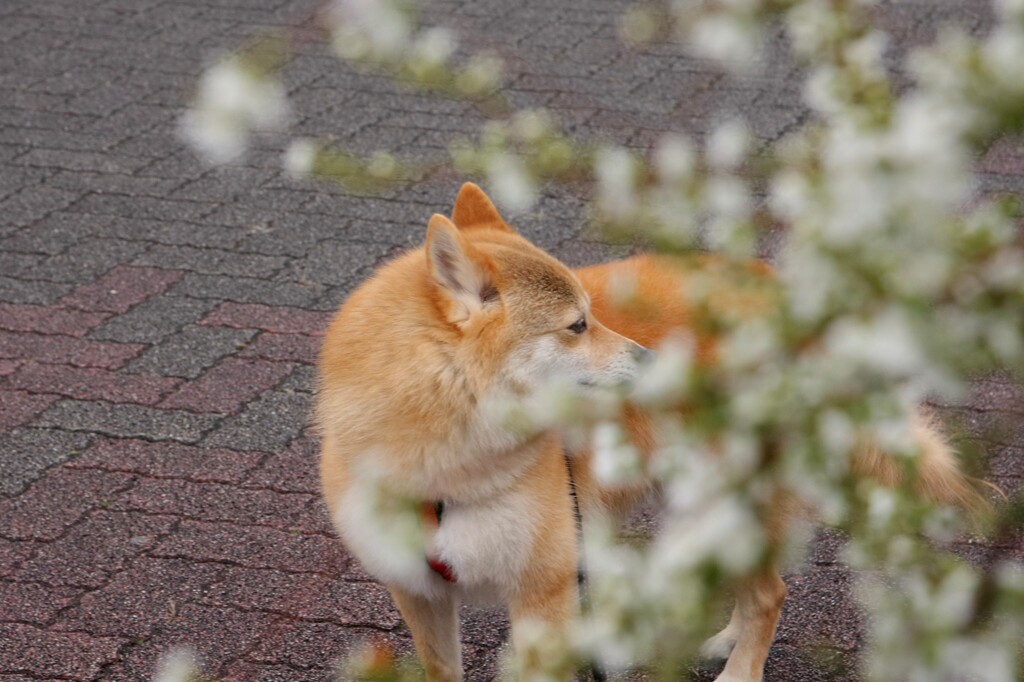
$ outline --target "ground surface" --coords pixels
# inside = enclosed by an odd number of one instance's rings
[[[324,680],[336,658],[368,635],[409,647],[409,638],[385,591],[367,578],[336,542],[317,496],[315,439],[306,429],[318,336],[347,292],[383,260],[420,239],[430,213],[447,210],[460,181],[452,177],[384,200],[354,199],[281,177],[276,149],[259,151],[238,167],[214,170],[203,167],[175,138],[174,128],[192,78],[204,60],[264,26],[295,21],[309,6],[278,0],[4,0],[0,13],[0,680],[148,680],[159,652],[187,643],[200,652],[206,671],[232,680]],[[454,26],[473,44],[494,46],[511,61],[515,102],[553,107],[580,133],[605,135],[643,147],[669,126],[700,136],[723,110],[747,114],[763,139],[774,139],[804,119],[793,69],[780,60],[738,82],[667,47],[634,53],[616,43],[614,27],[622,2],[465,0],[429,3],[429,16]],[[288,76],[301,133],[332,133],[362,150],[384,145],[411,154],[436,152],[478,120],[466,106],[397,92],[384,80],[354,73],[314,47]],[[809,560],[788,578],[791,595],[769,666],[767,680],[857,679],[846,667],[861,646],[862,624],[849,595],[852,577],[837,561],[838,538],[826,535],[818,539]],[[988,454],[992,479],[1013,490],[1024,473],[1021,393],[999,378],[980,383],[966,404],[950,408]],[[608,251],[581,236],[580,200],[559,192],[516,222],[528,236],[574,265],[599,260]],[[886,5],[881,12],[900,48],[926,39],[948,18],[983,28],[986,13],[979,3],[926,2]],[[491,679],[504,628],[500,615],[469,611],[464,639],[470,680]],[[1024,188],[1024,152],[1004,144],[983,162],[987,189]],[[1009,426],[999,435],[981,435],[1000,419]]]

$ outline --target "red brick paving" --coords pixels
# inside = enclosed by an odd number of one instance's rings
[[[6,431],[30,421],[58,399],[58,395],[36,394],[20,390],[0,390],[0,404],[4,405],[0,416],[0,431]]]
[[[293,308],[226,302],[200,322],[206,325],[258,329],[271,332],[291,334],[304,334],[316,336],[322,336],[333,314],[311,312]]]
[[[293,366],[285,362],[276,362],[260,360],[249,360],[228,357],[207,371],[201,376],[167,397],[159,406],[174,409],[183,409],[199,412],[208,412],[234,414],[244,405],[279,383],[292,372]]]
[[[23,332],[35,332],[45,334],[63,334],[82,337],[109,317],[107,313],[84,312],[56,306],[17,305],[0,303],[0,329]]]
[[[264,453],[242,452],[232,450],[205,448],[167,441],[157,442],[135,439],[103,439],[77,457],[69,461],[66,466],[73,468],[92,468],[141,474],[152,477],[182,478],[198,482],[211,482],[238,483],[266,457]]]
[[[12,61],[0,86],[0,334],[0,470],[8,496],[0,499],[0,678],[3,682],[148,680],[160,655],[182,644],[196,649],[206,672],[235,682],[328,680],[336,660],[364,640],[380,640],[408,653],[412,643],[385,590],[366,575],[337,542],[318,492],[316,439],[299,413],[309,401],[319,340],[340,300],[381,261],[420,240],[429,215],[448,206],[460,180],[453,178],[377,200],[336,195],[281,177],[277,154],[261,151],[233,168],[210,170],[177,143],[174,124],[200,63],[264,24],[278,24],[302,12],[294,0],[79,3],[8,0],[0,6],[0,47]],[[626,51],[611,35],[623,3],[599,1],[582,10],[563,0],[474,0],[435,0],[431,4],[473,35],[501,23],[495,44],[522,58],[512,83],[523,103],[551,106],[579,131],[646,146],[667,127],[703,135],[727,105],[736,105],[763,140],[776,139],[806,115],[783,67],[732,85],[709,67],[668,50]],[[291,91],[303,110],[302,134],[329,133],[362,149],[399,144],[401,153],[434,153],[480,122],[470,107],[394,91],[390,84],[326,60],[300,60]],[[820,533],[805,563],[788,578],[790,593],[765,681],[854,680],[865,627],[851,594],[853,578],[840,561],[843,539],[836,533]],[[978,382],[962,403],[939,408],[986,455],[987,476],[1011,492],[1024,483],[1024,391],[1001,374]],[[579,239],[584,220],[578,196],[555,189],[519,224],[536,242],[578,265],[606,255],[598,246]],[[493,680],[508,623],[490,611],[465,609],[464,634],[467,681]],[[1000,143],[981,163],[992,191],[1024,191],[1024,157],[1019,143]],[[914,20],[893,18],[904,32],[966,15],[971,26],[985,25],[980,2],[916,5]],[[956,545],[958,555],[979,562],[990,552],[1017,561],[1024,559],[1024,537],[1010,536],[998,543]]]
[[[109,369],[119,369],[129,360],[140,354],[144,348],[142,344],[105,342],[81,338],[47,335],[31,333],[14,333],[0,331],[0,358],[13,359],[28,359],[50,363],[64,363],[78,367],[97,367]]]
[[[82,400],[103,400],[151,405],[158,402],[181,383],[180,378],[126,374],[99,368],[82,368],[64,365],[43,364],[31,362],[22,366],[7,382],[15,388],[37,392],[49,392]]]
[[[79,287],[72,293],[62,299],[61,303],[66,306],[89,311],[100,311],[121,314],[154,295],[160,294],[183,277],[185,273],[179,271],[140,267],[119,266],[94,282]]]

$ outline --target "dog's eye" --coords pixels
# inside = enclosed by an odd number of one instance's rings
[[[584,332],[587,328],[587,323],[585,318],[581,317],[581,318],[568,327],[567,329],[575,334],[580,334]]]

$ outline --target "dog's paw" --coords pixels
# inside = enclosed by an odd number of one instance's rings
[[[727,659],[735,646],[736,642],[735,636],[726,628],[717,634],[706,640],[702,645],[700,649],[700,654],[703,658],[710,659]],[[727,680],[722,680],[720,677],[718,682],[730,682]]]

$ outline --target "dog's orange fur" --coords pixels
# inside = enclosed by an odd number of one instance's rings
[[[509,605],[515,643],[523,623],[535,618],[560,627],[575,614],[578,547],[563,449],[558,434],[548,433],[518,441],[497,440],[492,453],[479,443],[490,436],[475,434],[478,405],[523,337],[547,333],[554,355],[577,353],[597,375],[626,364],[625,355],[636,351],[631,341],[653,348],[675,330],[686,329],[696,339],[699,362],[715,362],[715,335],[708,317],[770,314],[773,299],[770,268],[755,262],[743,271],[755,287],[731,287],[729,267],[711,255],[680,263],[649,255],[571,271],[514,233],[478,186],[466,183],[458,195],[451,222],[438,215],[431,220],[426,247],[410,252],[385,267],[349,297],[327,332],[320,360],[317,416],[323,435],[321,470],[324,495],[336,524],[357,556],[373,563],[351,521],[345,521],[345,502],[368,484],[365,470],[390,494],[417,501],[447,500],[456,508],[496,513],[493,500],[507,494],[532,529],[529,541],[508,549],[510,556],[527,555],[521,569],[495,568],[502,581],[498,597]],[[410,629],[430,680],[461,680],[457,611],[463,588],[424,572],[424,582],[390,579],[386,565],[380,571]],[[737,604],[727,628],[711,642],[720,653],[732,652],[719,681],[759,681],[786,590],[776,571],[767,570],[737,586]],[[972,505],[978,498],[937,429],[923,417],[915,424],[915,435],[924,453],[919,481],[921,492],[941,502]],[[587,452],[573,459],[572,472],[584,514],[626,507],[647,489],[605,491],[591,475]],[[894,485],[900,482],[900,468],[874,448],[865,447],[855,463],[860,474]],[[715,281],[707,309],[695,309],[683,292],[694,277]],[[625,305],[611,296],[609,282],[622,276],[631,279],[637,304]],[[578,336],[556,330],[571,323],[589,295],[588,330]],[[651,439],[644,415],[631,414],[629,428],[645,444]],[[781,499],[771,526],[781,533],[792,506]],[[541,331],[541,320],[555,331]]]

